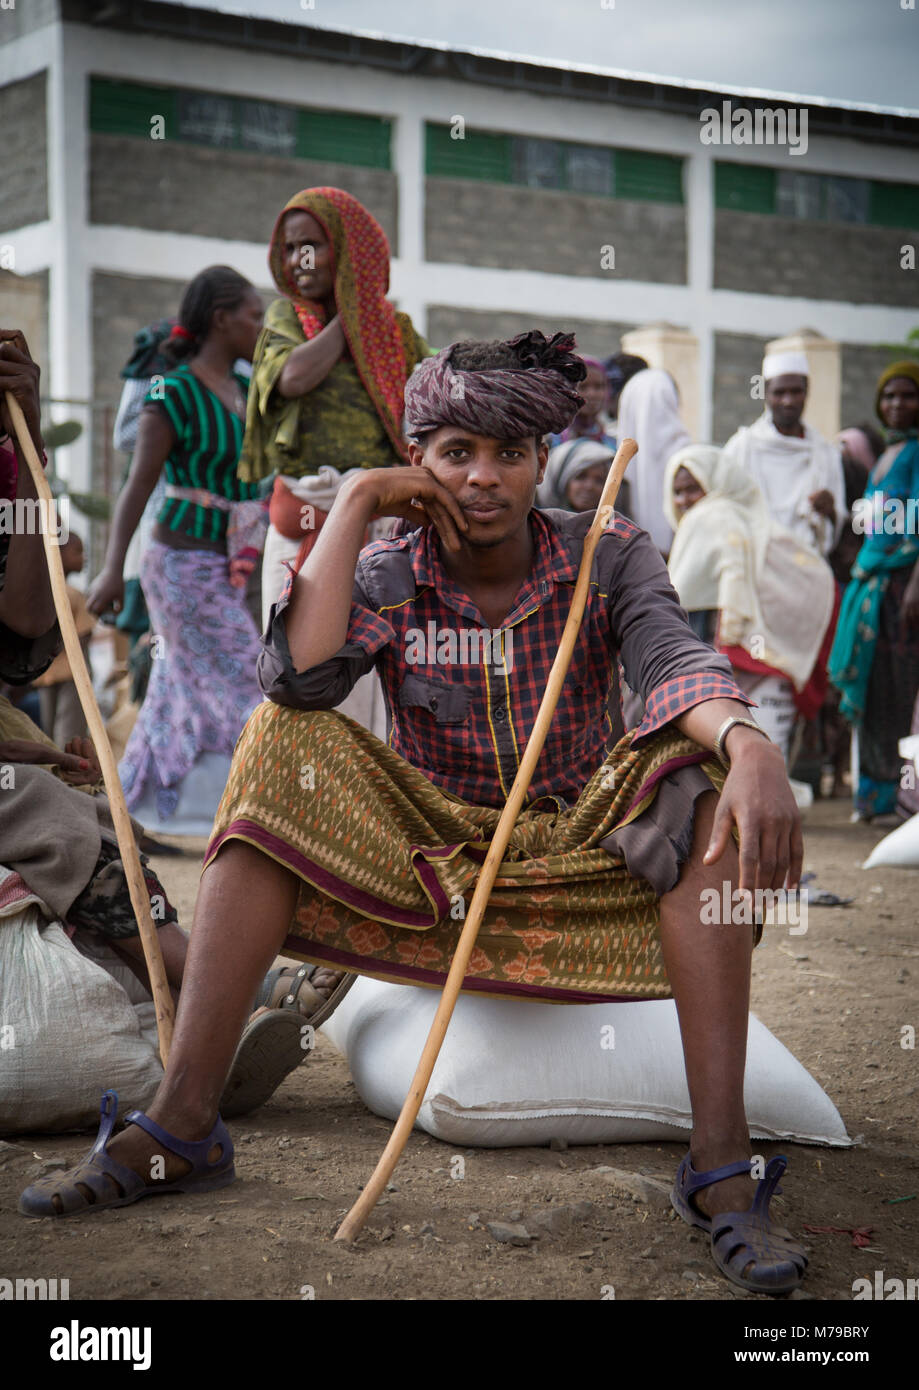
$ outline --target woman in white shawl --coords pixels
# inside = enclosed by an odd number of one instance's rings
[[[787,756],[796,712],[811,717],[809,686],[834,607],[834,581],[829,565],[770,516],[760,491],[740,461],[711,446],[691,445],[673,454],[666,467],[662,508],[676,532],[669,558],[671,580],[695,627],[730,658],[738,684],[758,703],[757,719]],[[698,622],[703,613],[711,616],[707,633]]]
[[[637,442],[639,451],[630,467],[632,517],[638,526],[648,532],[664,555],[669,551],[673,537],[673,526],[662,505],[664,475],[668,461],[675,452],[690,442],[690,436],[679,415],[679,396],[675,382],[668,372],[654,367],[637,372],[627,383],[620,396],[617,433],[619,439],[632,438]]]

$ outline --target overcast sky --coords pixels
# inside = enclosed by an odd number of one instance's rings
[[[347,31],[360,31],[587,65],[747,88],[919,110],[919,0],[179,0],[192,6]]]

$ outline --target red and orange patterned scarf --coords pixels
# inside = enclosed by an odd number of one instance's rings
[[[336,308],[356,369],[399,455],[408,456],[402,432],[406,367],[402,337],[392,304],[385,297],[389,287],[390,248],[384,230],[366,208],[347,192],[331,186],[303,190],[292,197],[281,213],[273,231],[269,252],[269,266],[279,291],[292,302],[307,341],[317,336],[329,318],[322,303],[301,297],[284,260],[281,230],[284,216],[293,209],[308,212],[322,225],[331,245]]]

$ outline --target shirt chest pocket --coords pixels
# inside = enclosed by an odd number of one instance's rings
[[[427,710],[434,718],[437,724],[463,724],[468,718],[470,698],[466,687],[412,674],[404,678],[399,691],[399,707],[412,707]]]

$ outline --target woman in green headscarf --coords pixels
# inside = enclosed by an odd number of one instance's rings
[[[288,575],[284,565],[315,537],[349,469],[378,468],[408,462],[402,431],[403,393],[406,379],[420,359],[431,352],[408,318],[388,301],[390,250],[384,231],[365,207],[343,189],[323,187],[304,190],[292,197],[279,216],[269,247],[269,267],[282,297],[269,307],[255,353],[239,477],[253,483],[276,473],[263,566],[263,618],[277,598]]]
[[[916,503],[919,498],[919,364],[903,360],[888,367],[878,381],[875,409],[886,428],[887,447],[870,475],[864,498],[853,508],[853,527],[865,536],[844,595],[830,661],[830,677],[841,693],[841,712],[858,733],[859,777],[855,797],[855,818],[865,820],[895,812],[901,773],[900,739],[908,734],[919,687],[919,539],[916,529]]]

